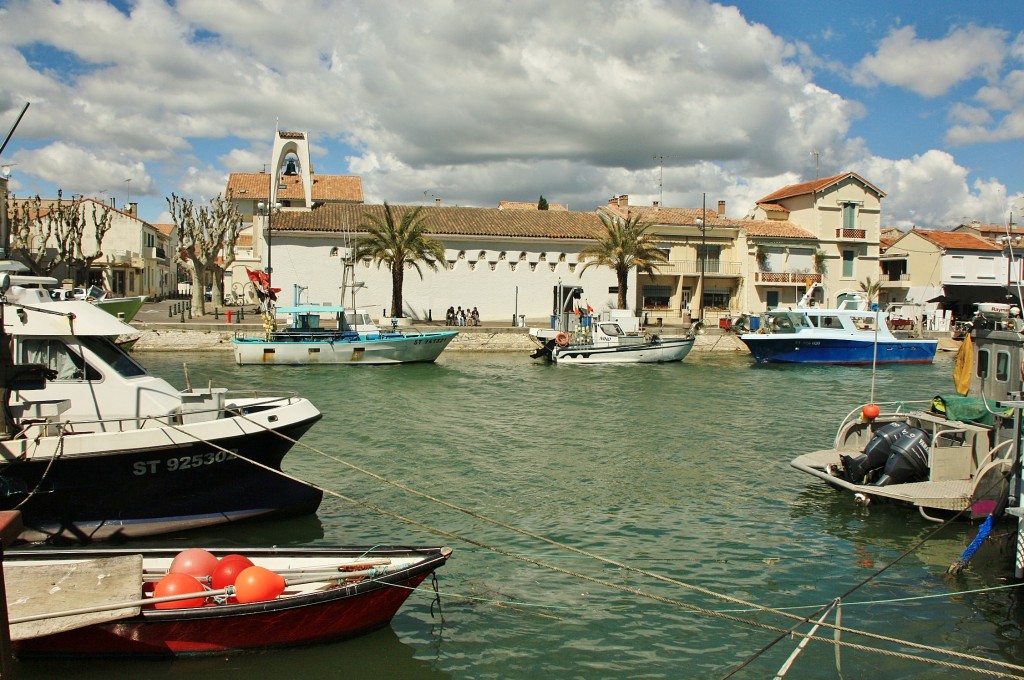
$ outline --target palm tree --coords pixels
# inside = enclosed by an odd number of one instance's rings
[[[369,220],[359,226],[368,232],[357,241],[353,260],[372,259],[377,265],[386,264],[390,270],[392,279],[392,317],[403,317],[403,298],[404,276],[406,267],[414,268],[423,277],[421,263],[425,263],[432,271],[437,271],[439,263],[442,268],[448,268],[443,244],[427,236],[426,218],[420,216],[422,206],[404,212],[397,223],[389,205],[384,202],[384,217],[368,213],[363,214]]]
[[[579,260],[583,265],[580,270],[580,275],[592,265],[605,266],[611,268],[616,273],[618,293],[617,308],[626,309],[628,273],[634,268],[652,275],[659,264],[669,261],[666,254],[653,243],[652,236],[645,231],[652,225],[640,221],[640,215],[624,218],[599,211],[599,216],[606,231],[594,244],[583,249],[579,255]]]
[[[864,281],[860,282],[860,288],[866,295],[869,306],[876,301],[881,287],[881,281],[873,281],[869,276]]]

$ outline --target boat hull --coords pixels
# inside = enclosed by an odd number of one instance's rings
[[[555,344],[549,348],[549,359],[555,363],[574,364],[638,363],[665,363],[682,361],[690,352],[695,342],[694,338],[662,338],[658,341],[639,344],[612,346],[586,345],[582,344],[562,346]]]
[[[297,596],[247,604],[209,605],[197,608],[160,610],[145,608],[137,615],[123,620],[91,625],[78,629],[17,641],[12,645],[17,656],[129,656],[159,657],[197,655],[216,655],[344,640],[387,626],[414,589],[431,573],[446,562],[451,551],[447,549],[424,549],[422,559],[392,574]],[[371,558],[388,552],[366,549],[360,555]],[[254,551],[248,550],[244,553],[259,563]]]
[[[319,337],[296,334],[290,338],[285,333],[271,339],[237,337],[233,339],[233,352],[238,365],[318,365],[378,365],[434,362],[459,333],[453,331],[417,334],[384,334],[356,339],[339,336]]]
[[[932,340],[881,340],[876,343],[869,340],[838,338],[803,338],[795,336],[773,337],[769,335],[749,334],[740,337],[758,363],[806,363],[868,365],[872,364],[933,363],[938,341]]]
[[[257,428],[245,433],[229,419],[163,431],[164,427],[116,433],[76,435],[84,446],[88,437],[103,437],[107,444],[91,453],[77,451],[75,437],[66,437],[52,455],[35,455],[17,458],[0,467],[0,509],[20,509],[25,529],[20,538],[30,541],[60,539],[81,542],[139,537],[247,520],[315,513],[322,499],[322,491],[280,474],[281,461],[296,439],[302,436],[322,415],[303,399],[308,408],[291,419],[282,414],[280,427]]]
[[[146,300],[148,296],[135,296],[137,297],[119,298],[111,298],[95,301],[93,304],[126,323],[130,322],[139,311]]]

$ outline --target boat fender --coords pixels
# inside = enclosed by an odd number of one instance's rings
[[[563,346],[568,345],[568,339],[569,341],[568,335],[564,332],[559,332],[555,337],[555,341],[558,345]]]

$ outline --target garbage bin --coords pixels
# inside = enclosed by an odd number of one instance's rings
[[[519,327],[526,327],[525,315],[519,315]]]
[[[749,323],[749,327],[751,331],[755,331],[759,330],[760,324],[760,317],[756,316],[750,316],[748,321]]]
[[[727,330],[731,329],[732,325],[732,318],[721,318],[719,321],[719,325],[720,329],[724,329]]]
[[[232,322],[232,318],[233,314],[232,310],[227,310],[226,313],[226,320],[227,324],[231,324]]]

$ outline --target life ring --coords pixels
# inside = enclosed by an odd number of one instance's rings
[[[559,332],[555,337],[555,342],[560,346],[564,346],[568,345],[569,337],[565,332]]]

